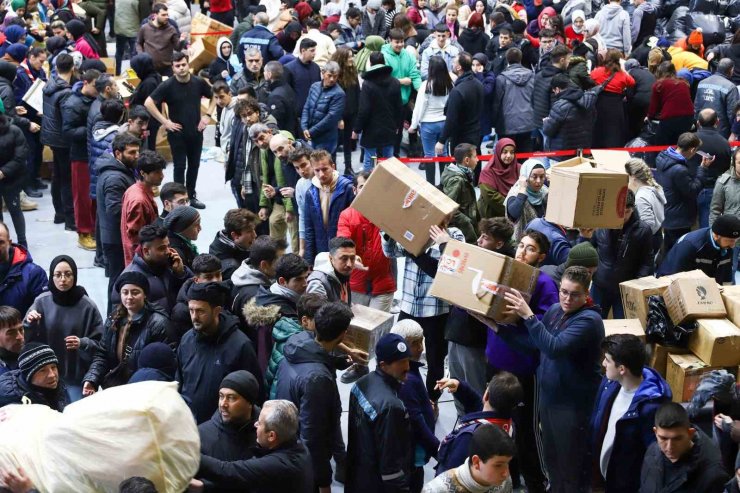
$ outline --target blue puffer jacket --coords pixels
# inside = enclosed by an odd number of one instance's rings
[[[301,126],[303,130],[309,130],[312,140],[317,141],[336,139],[337,127],[343,115],[345,102],[345,93],[338,83],[329,88],[324,88],[321,81],[312,84],[302,113]]]
[[[571,249],[571,245],[567,238],[563,229],[558,225],[547,221],[543,218],[536,218],[526,226],[525,230],[532,229],[540,232],[544,234],[550,242],[550,248],[546,258],[542,265],[560,265],[567,261],[568,255]]]
[[[662,151],[656,158],[656,180],[662,186],[666,198],[664,229],[673,229],[690,228],[696,220],[697,214],[697,198],[699,193],[704,187],[705,168],[698,166],[696,173],[693,177],[687,166],[685,158],[679,153],[675,147],[669,147],[666,151]]]
[[[51,395],[34,390],[25,380],[21,374],[21,370],[14,370],[4,373],[0,378],[0,407],[11,404],[22,404],[25,397],[32,404],[36,404],[45,405],[61,413],[69,402],[65,386],[60,379],[55,393]]]
[[[62,136],[62,121],[60,103],[71,92],[71,88],[70,84],[55,74],[49,80],[43,90],[43,112],[44,116],[41,123],[41,143],[52,147],[69,148],[71,143]]]
[[[303,214],[305,215],[305,259],[310,265],[314,264],[315,257],[319,253],[328,251],[328,243],[330,239],[336,237],[339,216],[343,210],[349,207],[354,199],[354,193],[351,180],[344,176],[337,176],[337,182],[329,203],[328,226],[325,228],[321,209],[320,192],[318,186],[318,181],[315,177],[306,195]]]
[[[90,172],[90,194],[92,199],[96,201],[96,190],[99,173],[97,163],[98,158],[106,151],[112,153],[111,144],[113,140],[118,133],[120,126],[106,121],[100,120],[94,124],[93,128],[92,137],[88,143],[89,155],[89,159],[88,164]]]
[[[29,252],[24,247],[12,243],[10,266],[5,279],[0,282],[0,304],[14,307],[24,314],[26,313],[38,295],[47,290],[48,284],[48,278],[46,273],[42,268],[35,264]]]
[[[656,441],[653,429],[655,413],[660,405],[671,400],[672,392],[666,381],[652,368],[644,367],[642,373],[643,381],[637,390],[627,411],[617,422],[613,446],[608,465],[605,486],[605,493],[632,493],[638,491],[640,486],[640,479],[636,472],[641,469],[644,455],[649,445]],[[599,464],[604,437],[606,433],[612,405],[621,388],[618,382],[604,378],[599,388],[594,413],[591,420],[591,458],[595,470],[599,470]]]

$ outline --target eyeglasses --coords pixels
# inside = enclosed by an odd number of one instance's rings
[[[564,289],[560,289],[559,292],[560,296],[564,298],[577,299],[582,297],[585,296],[585,293],[568,291]]]
[[[57,273],[54,273],[53,276],[56,279],[70,279],[74,278],[74,274],[71,272],[61,272]]]

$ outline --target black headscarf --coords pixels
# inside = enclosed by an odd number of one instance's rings
[[[60,255],[53,259],[50,266],[49,279],[48,286],[53,298],[54,303],[63,306],[73,306],[78,303],[83,296],[87,295],[86,290],[82,287],[77,285],[78,277],[78,270],[75,261],[70,257],[66,255]],[[65,262],[69,265],[74,277],[74,283],[72,288],[67,291],[63,292],[58,289],[54,283],[53,277],[56,266],[61,262]]]

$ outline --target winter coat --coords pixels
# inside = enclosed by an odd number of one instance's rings
[[[715,54],[714,60],[720,60],[723,58],[730,58],[734,63],[734,69],[730,80],[736,85],[740,84],[740,44],[723,44],[713,48],[707,52],[707,56],[710,52]]]
[[[435,426],[435,416],[423,378],[419,369],[425,365],[419,361],[409,360],[410,369],[398,395],[407,410],[412,432],[412,444],[415,450],[415,466],[423,465],[432,457],[436,457],[440,442],[434,434]]]
[[[535,73],[519,64],[511,64],[497,77],[493,113],[497,132],[501,135],[512,135],[531,132],[534,128],[532,105]],[[520,109],[515,112],[508,110],[512,108]]]
[[[60,379],[56,390],[52,391],[46,390],[42,391],[35,388],[22,377],[21,370],[13,370],[0,375],[0,408],[12,404],[35,404],[44,405],[56,411],[62,412],[69,403],[69,401],[64,383]]]
[[[0,190],[19,190],[24,184],[27,174],[27,167],[26,163],[28,151],[28,147],[25,136],[22,131],[8,120],[6,133],[0,135],[0,169],[4,176],[0,183]]]
[[[635,209],[643,223],[650,227],[653,234],[657,233],[662,226],[665,216],[665,211],[666,199],[664,194],[662,188],[645,185],[640,187],[635,194]]]
[[[16,77],[16,66],[11,63],[0,59],[0,98],[4,106],[6,115],[11,118],[14,124],[26,132],[30,127],[30,122],[27,118],[18,116],[15,108],[20,102],[16,100],[13,86],[13,82]]]
[[[629,221],[625,223],[622,229],[596,229],[590,241],[598,252],[598,267],[593,277],[593,285],[619,294],[619,283],[629,280],[647,276],[652,273],[653,259],[652,249],[645,246],[651,244],[653,234],[649,227],[639,219],[638,213],[633,212]]]
[[[147,298],[150,303],[154,305],[158,305],[165,313],[170,313],[176,302],[176,297],[182,284],[193,275],[189,268],[185,267],[184,272],[182,276],[177,276],[169,266],[161,271],[154,271],[137,252],[133,258],[132,262],[124,269],[124,272],[139,272],[145,275],[149,282],[150,290]],[[120,295],[114,288],[111,293],[111,303],[115,304],[120,302]]]
[[[337,276],[333,266],[330,261],[328,252],[322,252],[317,255],[315,261],[313,270],[308,277],[307,293],[315,293],[325,298],[330,302],[337,302],[343,300],[342,294],[345,293],[347,297],[347,303],[351,305],[351,294],[348,282],[343,283]]]
[[[543,124],[543,119],[548,116],[552,105],[555,100],[551,87],[552,80],[555,75],[566,73],[565,71],[552,65],[547,65],[535,75],[532,95],[533,123],[536,128],[542,128]]]
[[[321,74],[319,66],[313,62],[305,64],[298,58],[285,65],[285,80],[294,90],[296,94],[297,106],[297,116],[302,114],[310,89],[315,82],[321,81]]]
[[[416,65],[416,58],[410,54],[408,50],[403,49],[399,54],[395,53],[389,44],[384,44],[381,49],[381,52],[384,56],[385,64],[393,68],[392,76],[397,79],[409,77],[412,81],[411,85],[401,86],[401,92],[402,104],[406,105],[410,98],[412,90],[418,90],[422,82],[421,75]],[[380,15],[382,9],[377,13]]]
[[[713,189],[717,179],[731,168],[731,163],[733,154],[733,150],[730,145],[726,136],[722,135],[718,128],[712,126],[708,127],[699,127],[695,134],[702,141],[699,150],[711,155],[715,158],[709,166],[705,169],[702,182],[705,189]],[[695,170],[700,166],[702,158],[698,153],[688,161],[688,168],[695,174]]]
[[[249,250],[246,250],[236,245],[233,240],[222,231],[219,231],[211,244],[210,244],[208,253],[215,256],[221,260],[222,279],[229,280],[234,272],[249,255]]]
[[[581,88],[568,87],[559,94],[557,99],[554,103],[547,118],[543,123],[543,133],[550,138],[548,150],[581,149],[591,147],[595,118],[595,105],[597,97],[593,92],[589,91],[584,92]]]
[[[440,48],[436,40],[424,49],[421,55],[421,61],[420,72],[422,80],[426,80],[428,77],[428,71],[429,61],[432,56],[437,56],[442,58],[445,62],[449,71],[452,71],[454,58],[459,55],[460,51],[456,45],[449,39],[443,48]]]
[[[43,90],[43,110],[44,118],[42,118],[40,135],[42,144],[54,147],[65,148],[69,148],[69,141],[63,136],[62,129],[61,102],[71,91],[71,85],[57,75],[52,75]]]
[[[139,30],[137,38],[136,48],[138,53],[147,53],[152,57],[154,66],[158,71],[171,66],[171,59],[173,51],[180,44],[180,35],[177,28],[168,23],[160,27],[154,25],[152,21],[147,21]]]
[[[670,147],[665,151],[660,152],[656,159],[656,180],[662,187],[666,198],[665,217],[663,224],[664,229],[670,229],[691,228],[697,216],[697,206],[696,200],[700,191],[704,188],[703,183],[705,169],[700,166],[697,170],[696,176],[692,176],[686,164],[686,160],[680,155],[675,147]]]
[[[247,304],[258,292],[261,286],[268,290],[273,282],[261,271],[253,267],[245,260],[232,274],[231,281],[233,285],[232,292],[232,297],[233,301],[231,311],[235,314],[242,314],[243,310]]]
[[[107,151],[112,153],[112,141],[119,132],[120,126],[106,121],[100,120],[93,125],[92,130],[92,136],[88,139],[89,158],[88,165],[90,173],[90,194],[92,199],[96,201],[97,195],[97,182],[99,177],[97,160]]]
[[[324,226],[318,180],[315,176],[305,198],[304,210],[305,230],[305,252],[304,259],[312,266],[318,253],[328,251],[328,241],[336,236],[339,216],[342,211],[350,206],[354,198],[354,193],[351,180],[344,176],[337,176],[336,185],[329,201],[328,223]]]
[[[480,132],[482,138],[491,134],[491,129],[494,127],[491,113],[491,109],[493,106],[496,76],[493,72],[485,68],[483,72],[475,73],[474,74],[477,80],[482,84],[484,91],[484,98],[479,117],[480,121]]]
[[[481,131],[479,114],[468,109],[483,107],[485,99],[483,84],[478,80],[472,72],[465,72],[455,81],[448,97],[445,107],[446,121],[437,142],[445,143],[448,139],[453,147],[460,143],[469,143],[477,145],[480,139]]]
[[[351,290],[355,292],[373,296],[395,292],[396,288],[395,278],[392,273],[390,261],[383,253],[379,228],[358,211],[349,207],[340,213],[337,229],[337,236],[349,238],[355,242],[356,252],[368,269],[367,271],[357,269],[353,270],[350,279]]]
[[[364,40],[364,36],[362,30],[359,26],[355,29],[345,23],[341,22],[339,23],[341,30],[339,37],[334,42],[337,47],[344,46],[356,52],[360,47]]]
[[[25,314],[33,303],[37,296],[48,289],[48,278],[45,270],[33,263],[31,255],[25,247],[12,243],[10,253],[9,268],[5,277],[0,283],[0,304],[15,307],[21,314]]]
[[[365,72],[362,88],[360,92],[359,111],[354,122],[354,132],[361,134],[360,143],[362,147],[372,149],[390,146],[394,145],[397,137],[397,130],[403,121],[403,107],[401,101],[401,86],[397,79],[391,76],[392,68],[385,65],[375,65]]]
[[[344,92],[338,83],[329,88],[324,88],[323,83],[320,81],[312,84],[302,113],[301,122],[302,129],[309,130],[312,141],[330,141],[336,139],[337,127],[343,115],[345,99]]]
[[[35,310],[43,316],[38,322],[27,324],[26,340],[44,343],[50,346],[57,356],[60,362],[58,366],[60,378],[81,385],[84,376],[88,369],[97,350],[104,331],[104,324],[100,312],[92,299],[85,295],[74,306],[66,306],[55,303],[51,292],[47,291],[38,296],[29,310]],[[80,347],[75,351],[68,351],[64,339],[69,336],[77,336],[80,340]]]
[[[567,258],[571,248],[571,245],[566,237],[564,229],[558,225],[547,221],[543,218],[536,218],[527,225],[525,231],[528,229],[533,229],[542,233],[547,237],[550,242],[550,248],[546,258],[542,265],[559,265],[567,261]]]
[[[219,410],[216,410],[209,420],[198,426],[201,443],[201,454],[225,461],[232,461],[248,459],[254,455],[253,450],[256,445],[256,432],[255,423],[259,414],[260,408],[255,406],[252,411],[252,418],[245,423],[238,425],[224,422]]]
[[[713,239],[711,229],[708,227],[695,230],[683,236],[667,253],[657,272],[658,276],[669,275],[696,269],[701,270],[709,277],[715,279],[718,284],[731,284],[733,280],[732,271],[732,249],[724,249],[719,247]]]
[[[599,32],[605,43],[608,48],[615,48],[626,54],[630,53],[632,49],[632,38],[630,17],[626,10],[623,9],[620,4],[610,3],[601,8],[595,16],[600,26]]]
[[[639,491],[639,479],[635,473],[642,465],[646,449],[657,440],[653,429],[656,411],[663,403],[671,401],[672,393],[668,384],[657,371],[649,367],[644,367],[642,371],[643,380],[634,395],[628,409],[616,422],[612,449],[607,468],[607,476],[604,481],[606,493],[633,493]],[[591,418],[591,458],[594,463],[594,469],[600,471],[599,464],[603,442],[607,429],[613,403],[621,389],[620,384],[604,377],[598,391],[594,413]],[[600,472],[597,477],[601,478]]]
[[[656,81],[655,77],[648,69],[641,67],[635,67],[628,71],[629,75],[632,76],[635,81],[635,86],[628,94],[628,104],[641,107],[642,108],[648,108],[652,94],[652,88]]]
[[[457,42],[463,47],[464,51],[474,55],[480,53],[485,53],[486,48],[490,40],[489,35],[484,30],[478,29],[464,28],[458,37]]]
[[[330,486],[332,482],[332,470],[330,462],[342,411],[341,402],[336,382],[335,370],[331,357],[314,338],[312,333],[303,331],[290,338],[284,346],[284,358],[278,368],[276,379],[276,398],[289,400],[295,404],[299,411],[300,436],[312,459],[316,485],[320,487]]]
[[[269,391],[269,399],[275,399],[277,391],[277,382],[276,378],[281,361],[285,358],[284,351],[285,343],[294,335],[301,332],[305,329],[293,318],[287,316],[278,319],[274,324],[272,332],[273,345],[267,370],[265,376],[266,387]],[[264,307],[279,316],[279,308],[274,305],[268,307]]]
[[[181,339],[177,352],[178,365],[175,379],[180,383],[179,392],[191,401],[191,409],[198,424],[203,423],[211,417],[218,407],[218,391],[222,379],[231,372],[239,370],[246,370],[253,374],[260,384],[260,397],[257,403],[261,403],[264,392],[261,373],[258,368],[253,346],[245,334],[239,330],[239,320],[232,315],[222,313],[219,317],[218,331],[214,336],[207,337],[198,333],[192,328]]]
[[[125,166],[107,151],[97,159],[96,165],[98,176],[96,187],[97,209],[96,219],[99,225],[102,244],[117,245],[122,245],[121,232],[121,215],[123,196],[126,190],[135,183],[134,170]]]
[[[712,196],[709,219],[709,225],[712,225],[719,215],[731,215],[740,216],[740,180],[732,167],[729,171],[718,178]]]
[[[723,469],[720,453],[716,446],[706,434],[697,427],[693,441],[694,445],[688,454],[675,463],[669,475],[665,472],[666,460],[657,443],[652,443],[646,452],[642,466],[640,478],[640,493],[705,493],[720,492],[728,478],[728,474]]]
[[[385,39],[389,30],[389,26],[386,25],[385,20],[385,10],[380,7],[377,12],[373,23],[368,12],[363,9],[363,15],[361,25],[361,30],[365,38],[374,35]]]
[[[189,37],[191,30],[191,22],[192,18],[189,6],[184,0],[167,0],[166,2],[168,9],[170,20],[175,22],[179,33],[185,34]]]
[[[17,67],[15,80],[13,82],[15,100],[20,104],[28,90],[31,88],[36,79],[40,79],[45,82],[47,81],[46,73],[43,69],[38,71],[27,65],[27,61]],[[26,109],[30,108],[29,114],[36,115],[36,111],[32,108],[28,107]],[[40,120],[33,119],[39,124]]]
[[[297,104],[297,97],[295,92],[292,87],[283,80],[270,82],[268,86],[269,93],[267,97],[266,104],[271,115],[276,119],[278,127],[282,130],[286,130],[295,136],[299,136]]]
[[[654,5],[649,2],[643,2],[632,11],[631,35],[632,46],[639,46],[645,40],[654,35],[658,16]]]
[[[725,139],[729,137],[732,123],[735,121],[735,109],[740,99],[736,85],[727,77],[719,73],[715,73],[709,77],[699,82],[694,102],[694,106],[695,116],[698,117],[699,112],[704,109],[709,108],[715,110],[719,120],[719,131]]]
[[[152,56],[139,56],[143,54],[140,53],[131,59],[131,66],[141,81],[136,88],[129,101],[129,105],[144,105],[146,100],[162,81],[161,75],[156,72]],[[152,120],[150,120],[149,130],[152,129]],[[157,107],[161,109],[161,105]]]
[[[61,102],[62,130],[64,138],[70,143],[70,159],[73,161],[81,161],[88,162],[87,135],[87,118],[89,110],[95,98],[82,94],[81,90],[83,86],[83,81],[75,83],[70,94]]]
[[[176,250],[184,265],[189,268],[192,268],[192,263],[198,253],[193,249],[194,245],[191,241],[190,243],[181,235],[168,230],[168,238],[170,243],[170,247]]]
[[[376,369],[358,380],[353,386],[350,395],[348,430],[347,470],[345,488],[346,493],[376,493],[382,491],[408,491],[410,476],[413,466],[413,448],[409,446],[412,435],[411,425],[407,410],[398,396],[402,384],[388,374]]]
[[[478,223],[480,219],[473,180],[472,179],[472,172],[467,175],[459,165],[454,164],[446,166],[440,178],[443,193],[459,204],[459,209],[455,212],[450,225],[459,228],[465,236],[466,243],[475,243],[478,237]]]
[[[136,38],[142,21],[147,18],[151,10],[146,0],[116,0],[116,6],[114,20],[115,31],[117,35],[132,38]]]
[[[236,65],[239,61],[235,53],[232,45],[228,38],[224,37],[220,37],[217,42],[216,49],[217,58],[210,63],[208,70],[208,78],[211,83],[212,84],[219,80],[223,80],[228,83],[238,71]],[[228,58],[224,58],[222,54],[222,46],[227,43],[231,49],[231,54]],[[229,74],[226,78],[221,74],[225,71]]]
[[[143,348],[150,343],[157,342],[167,343],[172,342],[168,337],[170,321],[165,311],[147,301],[139,317],[132,322],[129,330],[124,353],[128,353],[127,366],[130,376],[138,369],[138,358]],[[105,323],[104,332],[89,369],[83,378],[83,382],[89,382],[96,388],[103,384],[108,373],[119,365],[120,361],[117,352],[120,334],[125,324],[123,320],[114,321],[110,315]]]
[[[151,188],[142,181],[138,181],[127,189],[122,198],[121,215],[121,221],[120,225],[125,264],[128,265],[132,260],[139,246],[139,233],[143,227],[153,223],[158,217],[158,208]]]
[[[235,47],[237,56],[241,64],[246,67],[245,62],[245,52],[250,48],[257,48],[261,52],[264,64],[280,59],[284,54],[284,50],[280,45],[277,38],[266,26],[259,25],[255,25],[252,29],[242,35],[240,39],[237,47]]]

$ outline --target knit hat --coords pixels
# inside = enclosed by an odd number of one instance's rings
[[[86,28],[84,24],[81,20],[73,19],[66,23],[67,31],[71,34],[76,41],[78,39],[84,35],[86,31]]]
[[[253,374],[245,370],[239,370],[231,373],[224,377],[218,389],[227,388],[233,390],[250,403],[255,403],[259,395],[259,385]]]
[[[18,358],[18,366],[22,376],[27,383],[30,383],[34,374],[38,372],[41,368],[47,365],[52,364],[58,365],[59,361],[56,355],[49,345],[43,344],[36,342],[30,342],[23,347]]]
[[[146,345],[142,350],[139,356],[137,364],[138,368],[150,368],[159,370],[165,373],[174,380],[176,368],[176,358],[175,353],[169,345],[161,342],[155,342]]]
[[[119,293],[121,289],[124,285],[131,284],[135,285],[141,288],[146,296],[148,296],[150,288],[149,282],[146,276],[140,272],[132,271],[127,271],[120,274],[115,284],[115,291]]]
[[[185,230],[197,221],[200,217],[199,211],[191,206],[182,206],[174,209],[168,213],[164,220],[164,224],[165,228],[174,233],[179,233]]]
[[[484,68],[488,66],[489,61],[488,57],[483,53],[478,53],[473,56],[473,60],[478,61]]]
[[[189,300],[202,301],[206,301],[212,306],[220,306],[224,305],[229,290],[225,284],[217,282],[206,282],[204,283],[193,283],[190,288],[187,294]]]
[[[566,264],[566,268],[574,266],[580,266],[588,268],[591,267],[598,267],[598,251],[588,242],[583,242],[572,248],[569,252]]]
[[[406,343],[404,338],[398,334],[388,333],[381,337],[381,338],[377,343],[375,349],[376,358],[378,363],[382,362],[391,363],[411,356],[408,346]]]
[[[711,228],[712,232],[722,237],[734,239],[740,238],[740,218],[734,215],[722,215],[716,219]]]
[[[14,60],[19,63],[23,62],[27,55],[28,49],[25,45],[18,43],[14,43],[7,48],[6,53]]]
[[[703,31],[701,27],[697,27],[696,29],[689,34],[687,41],[689,45],[703,45]]]

